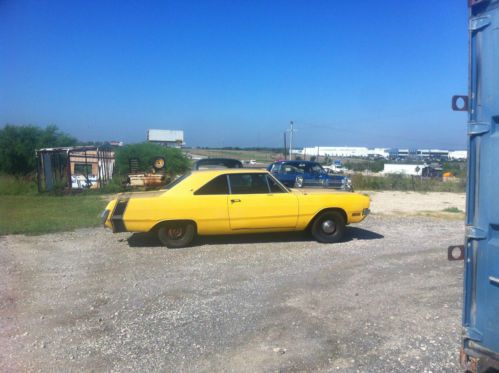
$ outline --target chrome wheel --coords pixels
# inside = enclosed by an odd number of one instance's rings
[[[325,220],[324,222],[323,220],[321,227],[325,234],[331,234],[335,232],[336,230],[336,225],[334,221],[332,220]]]
[[[333,210],[334,211],[325,211],[319,214],[315,218],[310,228],[311,233],[314,238],[319,242],[326,243],[333,243],[341,241],[345,228],[346,220],[342,212]]]

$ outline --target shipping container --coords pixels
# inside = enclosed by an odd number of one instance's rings
[[[468,0],[469,14],[469,83],[468,96],[455,96],[452,103],[454,110],[468,111],[468,174],[466,224],[465,241],[462,254],[464,261],[463,338],[462,343],[461,362],[466,370],[475,372],[482,371],[489,366],[497,366],[499,359],[499,169],[498,164],[499,154],[499,0]]]

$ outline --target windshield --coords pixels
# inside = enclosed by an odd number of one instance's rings
[[[319,173],[323,172],[323,170],[322,165],[318,164],[299,163],[297,163],[299,164],[293,164],[285,165],[285,167],[294,167],[296,172]]]
[[[184,180],[191,175],[191,173],[187,173],[175,179],[171,182],[163,187],[161,190],[168,190],[172,188],[180,183]]]

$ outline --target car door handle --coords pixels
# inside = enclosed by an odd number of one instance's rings
[[[239,199],[231,199],[231,201],[230,199],[231,203],[241,202],[241,200]]]

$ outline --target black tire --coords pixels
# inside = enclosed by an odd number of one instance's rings
[[[343,216],[340,212],[336,211],[325,211],[327,212],[320,213],[314,220],[311,226],[311,233],[314,238],[319,242],[324,243],[333,243],[340,242],[343,237],[345,229],[345,220]]]
[[[157,230],[158,238],[161,244],[169,248],[179,248],[188,246],[193,240],[196,234],[196,230],[194,224],[190,222],[172,222],[170,223],[161,225]]]
[[[302,176],[297,176],[295,180],[294,187],[297,188],[302,188],[303,186],[303,181],[304,181]]]

